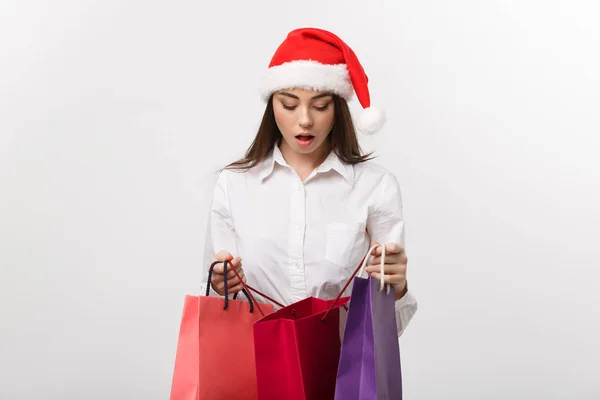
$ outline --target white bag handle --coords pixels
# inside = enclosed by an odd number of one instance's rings
[[[385,255],[385,245],[375,244],[368,250],[367,254],[364,258],[363,263],[359,272],[358,275],[362,277],[363,273],[364,272],[370,258],[372,251],[378,247],[382,247],[382,253],[380,267],[380,285],[379,292],[383,291],[385,285],[386,287],[386,294],[390,294],[390,284],[385,284],[384,281],[385,273],[384,275]]]

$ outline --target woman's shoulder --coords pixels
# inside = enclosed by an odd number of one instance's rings
[[[377,162],[371,159],[354,165],[355,175],[357,179],[366,180],[378,181],[391,179],[396,180],[396,174],[388,168]]]
[[[216,180],[217,184],[226,185],[239,183],[245,181],[249,179],[253,179],[259,176],[262,169],[261,163],[256,164],[258,165],[243,168],[241,167],[227,166],[220,169],[216,171]]]
[[[371,160],[355,165],[355,170],[354,189],[362,193],[372,193],[371,199],[377,202],[384,198],[401,196],[402,191],[400,183],[396,173],[389,168]]]

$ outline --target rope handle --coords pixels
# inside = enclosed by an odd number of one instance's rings
[[[216,261],[211,264],[209,269],[207,286],[206,287],[206,296],[209,296],[212,276],[214,268],[221,261]],[[224,310],[228,309],[228,284],[227,279],[224,280]],[[254,304],[251,299],[248,293],[244,288],[242,291],[245,295],[250,305],[250,313],[253,313],[254,309]],[[224,277],[226,278],[227,273],[228,261],[224,261]],[[234,295],[233,299],[236,300],[238,294],[237,291]]]
[[[386,294],[390,294],[390,284],[384,284],[385,268],[385,245],[376,244],[371,247],[367,253],[367,256],[363,259],[362,266],[358,275],[362,276],[368,263],[369,257],[373,251],[378,247],[382,247],[382,253],[380,265],[380,286],[379,290],[380,292],[384,290],[384,286],[386,289]]]
[[[385,255],[385,247],[379,244],[375,244],[369,249],[342,289],[338,294],[331,306],[323,316],[321,321],[325,320],[330,311],[335,307],[341,297],[357,274],[362,275],[368,263],[369,256],[374,249],[378,247],[382,247],[382,254],[380,266],[381,277],[380,281],[380,285],[379,292],[383,291],[384,285],[384,277]],[[390,294],[390,286],[388,283],[387,286],[386,294]]]
[[[250,305],[250,313],[253,313],[254,309],[254,304],[251,299],[246,289],[242,289],[241,291],[246,297]],[[233,297],[233,300],[237,300],[237,295],[238,297],[239,292],[236,292]]]
[[[261,292],[247,284],[240,276],[236,269],[234,268],[232,269],[242,285],[247,294],[252,300],[256,306],[263,317],[266,316],[265,315],[260,306],[252,294],[253,292],[261,296],[282,308],[286,307],[277,301]]]

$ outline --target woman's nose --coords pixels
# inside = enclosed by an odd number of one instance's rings
[[[301,127],[309,127],[313,125],[313,121],[310,114],[307,109],[305,109],[301,111],[301,113],[299,123]]]

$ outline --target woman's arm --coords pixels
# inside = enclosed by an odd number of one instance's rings
[[[393,174],[389,173],[383,177],[378,189],[374,194],[374,199],[369,209],[369,214],[367,222],[367,228],[371,241],[386,245],[386,249],[391,249],[391,252],[386,251],[386,282],[393,283],[397,291],[396,310],[396,319],[398,335],[402,334],[409,324],[417,310],[417,301],[407,286],[406,275],[407,258],[405,251],[405,230],[401,190],[396,178]],[[380,260],[379,255],[371,259],[371,265],[378,265]],[[382,253],[381,248],[377,248],[378,254]],[[370,267],[367,271],[374,271]]]
[[[231,212],[227,188],[226,170],[219,174],[213,190],[212,200],[208,217],[205,239],[205,244],[201,274],[201,294],[205,294],[207,285],[208,273],[208,269],[219,252],[223,253],[226,252],[235,256],[237,253],[236,236]],[[209,294],[213,296],[220,296],[211,286]]]

